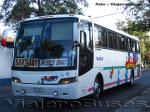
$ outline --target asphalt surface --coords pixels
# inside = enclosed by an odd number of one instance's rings
[[[93,112],[91,111],[98,112],[135,112],[139,111],[144,112],[150,112],[150,96],[145,93],[149,93],[150,87],[150,69],[148,69],[142,71],[142,77],[138,80],[136,80],[134,84],[131,86],[123,85],[105,91],[103,94],[97,101],[93,99],[90,99],[90,97],[86,97],[79,100],[71,101],[72,100],[67,101],[61,100],[48,99],[46,100],[41,98],[27,97],[14,97],[11,92],[11,86],[9,85],[1,87],[0,88],[0,112],[50,112]],[[142,94],[145,94],[145,96],[137,97]],[[134,104],[134,109],[133,107]]]

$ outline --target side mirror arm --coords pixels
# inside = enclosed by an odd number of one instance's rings
[[[73,47],[81,47],[81,43],[77,42],[79,41],[74,41],[73,43]]]

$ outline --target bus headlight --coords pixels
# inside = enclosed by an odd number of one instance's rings
[[[20,79],[16,77],[12,77],[12,81],[15,83],[21,83],[21,80]]]
[[[72,83],[77,82],[77,78],[75,77],[70,77],[72,78],[68,78],[60,79],[59,84],[68,84]]]

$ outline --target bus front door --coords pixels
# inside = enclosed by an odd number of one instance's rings
[[[84,31],[80,31],[80,43],[81,43],[79,55],[79,75],[82,75],[89,71],[93,66],[93,53],[92,49],[87,46],[90,44],[89,39],[89,37],[88,37],[86,32]]]

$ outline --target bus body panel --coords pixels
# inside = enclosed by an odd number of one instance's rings
[[[120,85],[126,83],[130,81],[131,69],[126,69],[125,63],[126,63],[127,58],[129,54],[129,53],[125,52],[115,51],[106,49],[102,49],[100,50],[95,50],[94,59],[94,64],[95,66],[89,71],[83,75],[78,77],[80,88],[81,88],[79,94],[80,92],[81,96],[85,96],[93,93],[94,91],[94,82],[97,75],[101,74],[103,78],[104,84],[104,90]],[[138,66],[137,66],[132,70],[134,70],[134,74],[135,80],[139,78],[140,78],[141,73],[137,71],[140,71]],[[139,58],[138,59],[137,65],[140,65],[140,59],[141,59],[139,54],[137,54],[135,55]],[[132,53],[130,53],[130,55],[134,54]],[[111,51],[111,55],[110,53]],[[119,58],[118,56],[119,54]],[[132,57],[134,56],[130,56]]]
[[[78,95],[78,82],[73,83],[69,84],[59,84],[59,81],[64,78],[75,77],[76,75],[76,71],[74,70],[71,71],[49,71],[45,72],[41,71],[42,72],[36,71],[35,72],[29,71],[12,71],[12,76],[20,79],[21,83],[17,84],[12,82],[12,86],[13,94],[17,96],[31,96],[48,97],[52,98],[67,99],[76,99],[82,97]],[[58,80],[48,77],[55,77],[56,75],[57,79]],[[58,95],[53,95],[54,92],[58,92]],[[23,89],[25,92],[23,95],[21,92]],[[40,80],[44,77],[45,77],[48,79]]]
[[[12,87],[13,93],[15,96],[28,96],[43,97],[53,98],[62,99],[77,99],[81,97],[82,96],[78,96],[78,83],[75,83],[63,85],[43,85],[27,84],[20,84],[12,83]],[[25,93],[23,94],[21,93],[23,89],[24,91],[25,89]],[[58,95],[55,95],[56,94]]]
[[[95,50],[94,63],[94,68],[97,68],[98,71],[97,74],[100,73],[102,74],[104,82],[104,89],[107,89],[121,84],[126,83],[130,81],[131,70],[133,69],[134,71],[134,75],[135,79],[139,77],[140,77],[141,73],[140,72],[140,61],[141,59],[139,54],[138,53],[124,52],[117,51],[106,49],[98,49],[100,50]],[[131,68],[127,68],[127,62],[132,63],[132,62],[135,57],[136,59],[136,65],[133,65],[136,67]]]
[[[92,68],[92,69],[83,75],[82,75],[78,77],[79,85],[79,92],[80,96],[86,96],[92,94],[94,91],[94,81],[97,74],[97,72],[96,68]]]

